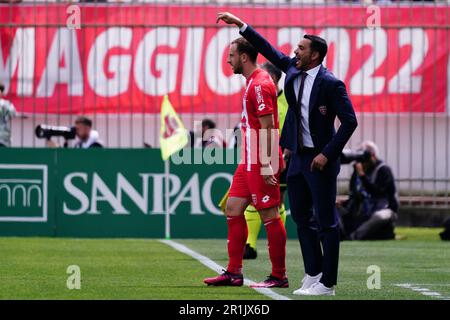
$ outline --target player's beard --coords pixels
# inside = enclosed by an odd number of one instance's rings
[[[299,67],[296,66],[297,69],[302,70],[304,71],[308,69],[308,67],[311,63],[312,58],[310,54],[309,56],[304,56],[299,59],[301,63]]]
[[[234,74],[242,74],[243,70],[242,63],[239,61],[234,67],[233,65],[233,70]]]

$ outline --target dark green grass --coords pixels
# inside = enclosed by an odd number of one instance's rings
[[[249,288],[213,288],[204,286],[201,279],[215,274],[197,261],[155,240],[133,239],[74,239],[52,238],[0,238],[0,299],[224,299],[266,299],[266,297]],[[398,229],[397,233],[406,236],[406,240],[369,242],[343,242],[341,250],[339,282],[336,299],[437,299],[393,285],[399,283],[417,284],[450,298],[450,243],[438,240],[439,229]],[[274,290],[293,299],[306,299],[291,294],[299,285],[303,270],[298,242],[290,239],[287,246],[287,266],[291,287],[287,289]],[[216,240],[179,240],[179,242],[225,266],[227,262],[226,239]],[[244,262],[245,276],[253,280],[262,280],[271,271],[265,242],[262,238],[258,243],[258,260]],[[368,290],[366,286],[367,276],[366,270],[369,265],[378,265],[381,269],[381,290]],[[78,265],[81,269],[81,290],[69,290],[66,286],[67,277],[66,270],[69,265]]]

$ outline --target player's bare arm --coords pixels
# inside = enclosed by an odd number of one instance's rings
[[[221,20],[228,24],[234,24],[240,28],[244,25],[244,23],[241,19],[234,15],[228,12],[221,12],[217,14],[217,18],[216,23],[217,23]]]
[[[262,148],[267,150],[267,155],[260,155],[261,164],[263,168],[265,174],[263,174],[263,178],[266,183],[270,185],[277,185],[277,179],[275,178],[273,170],[270,163],[271,156],[273,135],[274,127],[274,119],[272,114],[262,116],[258,118],[261,125],[261,130],[267,130],[265,135],[266,139],[266,148]],[[264,137],[264,134],[260,136]]]

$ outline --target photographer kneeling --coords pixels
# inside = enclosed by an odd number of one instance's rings
[[[354,162],[354,170],[350,182],[350,190],[349,199],[337,205],[340,213],[341,223],[342,238],[348,240],[371,240],[394,239],[394,223],[396,219],[399,206],[396,193],[396,188],[394,178],[390,167],[378,158],[378,147],[372,141],[365,141],[361,145],[359,150],[364,154]],[[343,153],[342,160],[343,163],[349,163],[347,158]]]

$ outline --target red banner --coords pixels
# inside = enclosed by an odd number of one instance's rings
[[[224,113],[240,112],[244,81],[241,75],[233,75],[226,61],[229,42],[238,36],[237,28],[215,23],[217,12],[226,10],[234,13],[253,26],[273,44],[289,55],[304,33],[313,33],[325,37],[330,45],[325,65],[338,77],[344,80],[356,110],[360,112],[381,113],[417,113],[421,112],[444,113],[449,106],[450,56],[449,6],[368,8],[363,7],[240,7],[129,5],[88,6],[42,5],[2,5],[0,9],[0,81],[6,85],[7,95],[21,112],[48,113],[158,113],[163,95],[168,94],[177,112],[197,113],[214,112]]]

